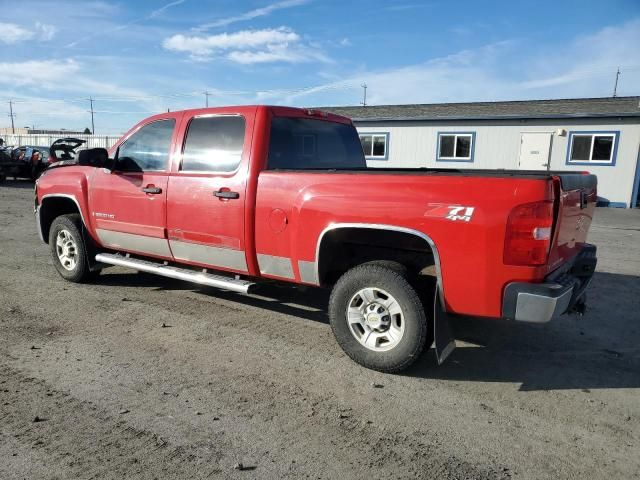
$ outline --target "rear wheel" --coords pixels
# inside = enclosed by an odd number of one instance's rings
[[[69,214],[57,217],[52,223],[49,234],[49,244],[54,265],[59,274],[66,280],[79,283],[85,282],[94,277],[96,272],[91,272],[87,258],[87,250],[82,231],[82,222],[79,214]]]
[[[425,347],[428,335],[428,324],[423,305],[416,291],[408,281],[405,268],[379,263],[370,263],[355,267],[344,274],[335,285],[330,298],[329,310],[332,329],[340,346],[356,362],[368,368],[385,372],[396,372],[406,368],[418,359]]]

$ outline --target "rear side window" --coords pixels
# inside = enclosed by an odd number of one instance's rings
[[[230,172],[235,170],[241,162],[245,133],[245,119],[240,116],[215,116],[211,117],[196,117],[192,119],[189,125],[184,146],[181,168],[182,171],[209,172]]]
[[[366,168],[366,163],[357,130],[351,125],[315,119],[279,117],[273,117],[271,125],[271,129],[268,162],[268,169],[292,169],[297,170],[320,169],[343,169]]]
[[[117,169],[123,171],[162,171],[166,169],[171,140],[175,124],[175,119],[169,119],[165,120],[160,120],[146,125],[141,128],[125,141],[118,149],[118,154]]]

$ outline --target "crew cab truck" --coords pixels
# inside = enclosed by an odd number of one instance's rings
[[[94,149],[81,152],[76,163],[50,166],[36,183],[35,219],[42,240],[49,244],[55,268],[64,279],[79,283],[93,278],[104,266],[116,265],[247,294],[266,280],[332,288],[328,309],[331,327],[339,344],[352,359],[368,368],[392,373],[408,367],[435,340],[443,359],[452,344],[445,333],[446,319],[455,314],[541,323],[584,304],[584,291],[595,269],[595,247],[585,243],[596,200],[596,177],[585,172],[544,172],[437,169],[367,169],[357,131],[349,119],[320,111],[268,106],[244,106],[168,112],[145,119],[123,136],[110,150]]]

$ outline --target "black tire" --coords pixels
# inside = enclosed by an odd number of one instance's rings
[[[331,327],[339,345],[352,360],[367,368],[388,373],[397,372],[407,368],[419,358],[425,348],[429,334],[429,326],[423,305],[418,294],[407,278],[405,269],[379,262],[373,262],[354,267],[343,275],[335,285],[330,296],[329,309]],[[356,293],[365,288],[377,288],[389,293],[398,303],[402,310],[404,321],[404,333],[399,342],[391,350],[375,351],[364,346],[357,340],[348,324],[346,314],[349,303]]]
[[[92,272],[88,263],[87,248],[82,231],[83,231],[82,221],[79,214],[66,214],[58,217],[54,219],[51,225],[49,233],[49,244],[53,262],[56,269],[62,278],[68,281],[76,283],[82,283],[91,280],[99,272]],[[75,254],[75,265],[71,269],[64,267],[58,253],[57,238],[60,231],[66,231],[73,241]]]
[[[36,164],[32,164],[31,168],[30,177],[32,181],[36,181],[40,176],[42,172],[42,168]]]

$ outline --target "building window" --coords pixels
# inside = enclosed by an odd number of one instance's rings
[[[375,160],[388,160],[388,153],[389,133],[360,133],[360,141],[362,145],[363,151],[366,159]]]
[[[435,160],[442,161],[473,162],[475,143],[475,132],[438,132],[437,156]]]
[[[617,131],[610,131],[608,132],[570,132],[569,136],[567,158],[567,164],[590,165],[615,165],[619,132]]]

